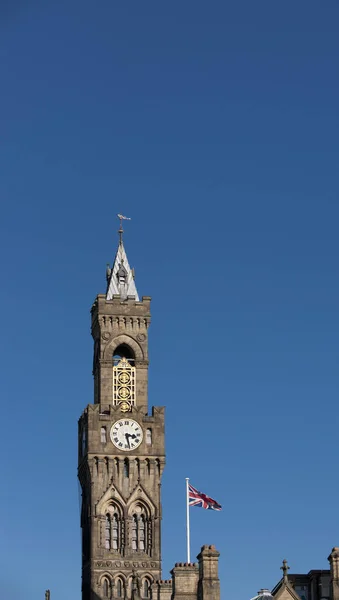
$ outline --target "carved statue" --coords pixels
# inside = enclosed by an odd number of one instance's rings
[[[50,600],[50,590],[46,590],[45,595],[45,600]]]
[[[124,262],[124,260],[122,258],[120,265],[119,263],[119,268],[117,274],[118,281],[124,282],[126,280],[127,276],[127,271],[123,264]]]
[[[133,570],[132,577],[132,597],[131,595],[132,600],[141,600],[141,579],[139,575],[134,571]]]
[[[106,272],[106,278],[107,282],[109,282],[111,275],[112,270],[109,264],[110,263],[107,263]]]

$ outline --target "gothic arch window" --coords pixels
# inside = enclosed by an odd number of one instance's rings
[[[105,548],[109,550],[110,548],[111,550],[111,518],[110,514],[106,514],[105,519]]]
[[[116,586],[116,597],[121,598],[124,596],[124,584],[121,578],[120,577],[116,579],[115,588]]]
[[[113,550],[118,550],[119,534],[119,527],[118,522],[117,513],[114,513],[111,520],[112,532],[112,546]]]
[[[114,461],[115,468],[117,477],[119,476],[119,459],[117,458],[115,458]]]
[[[137,545],[138,535],[138,522],[137,515],[133,515],[132,520],[132,550],[136,550],[138,549]]]
[[[152,445],[152,431],[150,428],[146,430],[146,444],[148,445]]]
[[[112,590],[111,581],[106,577],[105,577],[102,582],[103,594],[103,598],[107,599],[111,599],[112,597]]]
[[[160,460],[158,459],[156,459],[155,463],[157,468],[158,473],[159,477],[161,473]]]
[[[110,505],[105,515],[104,526],[104,546],[106,550],[111,550],[114,552],[122,552],[124,533],[124,523],[121,514],[116,506]]]
[[[149,579],[147,578],[146,577],[143,581],[142,586],[142,598],[145,599],[151,599],[151,583]]]
[[[141,551],[145,551],[145,545],[146,547],[145,540],[146,519],[144,515],[141,515],[139,519],[139,548]]]
[[[118,346],[115,350],[113,356],[113,365],[116,366],[121,359],[124,358],[128,361],[129,364],[134,365],[135,360],[135,356],[133,350],[128,345],[123,343]]]
[[[148,459],[145,460],[146,466],[147,475],[150,475],[150,460]]]
[[[136,401],[136,379],[135,356],[133,350],[126,344],[122,344],[114,351],[113,358],[113,405],[120,405],[124,412],[129,411]]]
[[[124,460],[124,476],[127,478],[129,478],[130,472],[130,467],[129,460],[130,459],[126,458]]]
[[[132,550],[137,551],[148,553],[149,548],[151,537],[151,522],[149,518],[143,505],[138,503],[134,508],[134,511],[132,515],[131,542]]]

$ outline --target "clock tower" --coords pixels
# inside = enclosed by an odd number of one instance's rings
[[[78,440],[78,475],[82,490],[81,524],[82,532],[82,600],[106,600],[111,598],[142,599],[151,598],[153,582],[161,580],[161,478],[165,462],[164,435],[164,407],[153,407],[149,412],[147,387],[148,375],[148,331],[150,323],[150,297],[144,296],[139,300],[134,278],[134,271],[130,268],[122,240],[123,231],[121,225],[119,231],[120,238],[114,262],[106,271],[107,287],[106,294],[99,294],[91,308],[92,325],[91,329],[94,342],[93,360],[94,402],[88,405],[79,420]]]

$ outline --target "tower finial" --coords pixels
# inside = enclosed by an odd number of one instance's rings
[[[285,582],[288,582],[288,571],[290,568],[287,563],[287,560],[285,559],[284,558],[282,566],[280,567],[283,572],[283,578]]]
[[[121,214],[117,214],[117,215],[120,220],[120,226],[118,231],[119,235],[119,243],[121,246],[122,242],[122,236],[124,231],[122,225],[122,221],[125,220],[131,220],[131,218],[124,216]]]

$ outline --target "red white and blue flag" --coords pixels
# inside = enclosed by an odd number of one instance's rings
[[[189,506],[196,506],[201,507],[205,509],[214,510],[220,511],[222,508],[220,504],[210,497],[194,488],[191,484],[188,484],[188,488]]]

